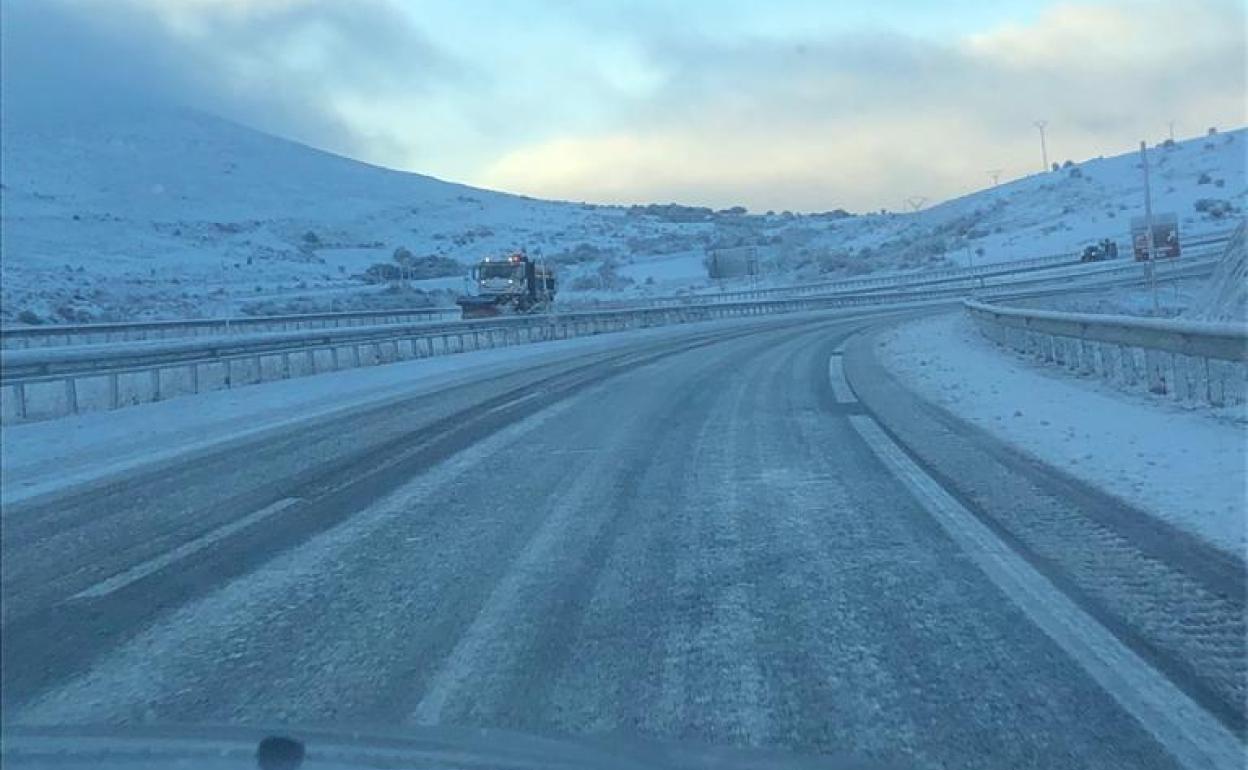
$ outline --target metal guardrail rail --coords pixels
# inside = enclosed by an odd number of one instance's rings
[[[9,423],[45,419],[166,399],[178,396],[345,369],[485,349],[670,324],[816,310],[885,305],[879,297],[808,298],[515,317],[437,324],[420,323],[167,341],[0,351],[0,422]],[[953,300],[953,294],[917,295],[905,292],[892,301]]]
[[[394,323],[336,328],[105,344],[0,350],[0,421],[7,423],[124,406],[194,393],[361,366],[627,329],[742,316],[958,300],[967,293],[960,285],[931,288],[904,287],[895,291],[742,301],[495,318],[470,321]],[[1101,266],[1077,276],[1056,276],[1068,287],[1140,281],[1144,265],[1131,262]],[[982,298],[1052,291],[1054,276],[1022,275],[985,283],[975,291]],[[1213,261],[1189,260],[1158,266],[1162,277],[1212,272]]]
[[[379,324],[392,324],[444,320],[461,315],[458,308],[414,308],[407,309],[335,312],[273,316],[248,316],[223,318],[43,325],[0,329],[0,349],[22,349],[38,347],[110,343],[157,339],[171,339],[305,329],[324,329]]]
[[[984,336],[998,344],[1039,360],[1087,376],[1096,376],[1123,389],[1142,390],[1184,401],[1224,406],[1248,403],[1248,329],[1238,324],[1203,323],[1113,315],[1059,312],[1006,307],[968,300],[963,305]]]
[[[0,351],[0,421],[7,423],[49,418],[93,410],[110,409],[182,395],[363,366],[504,346],[654,326],[751,315],[948,301],[964,298],[965,291],[954,286],[931,289],[908,289],[885,293],[821,296],[656,308],[641,308],[447,322],[396,324],[93,345]],[[1141,264],[1128,263],[1081,277],[1081,286],[1141,280]],[[1009,282],[983,288],[981,296],[1003,296],[1051,290],[1051,281],[1034,278],[1023,284]],[[1191,262],[1166,266],[1175,271],[1212,270],[1212,263]]]

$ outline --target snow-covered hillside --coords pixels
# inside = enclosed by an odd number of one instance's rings
[[[998,261],[1069,250],[1106,235],[1125,241],[1130,217],[1141,212],[1142,196],[1137,154],[1098,159],[995,187],[916,213],[753,214],[671,205],[625,207],[539,201],[361,164],[175,106],[98,101],[91,107],[7,105],[3,113],[2,318],[7,323],[171,317],[446,301],[463,285],[454,267],[519,247],[558,263],[563,282],[562,297],[571,302],[713,288],[702,264],[708,248],[758,246],[767,285],[977,261]],[[1179,213],[1184,235],[1223,228],[1245,207],[1245,131],[1238,130],[1153,149],[1155,210]],[[437,256],[450,259],[421,263],[440,277],[417,283],[428,295],[365,282],[368,267],[391,261],[399,248],[418,258]]]
[[[155,316],[207,313],[293,291],[312,294],[360,288],[357,276],[372,264],[391,261],[395,248],[404,247],[416,254],[445,254],[466,260],[522,244],[541,247],[553,237],[590,237],[596,232],[592,210],[488,192],[355,162],[183,109],[149,107],[140,113],[122,108],[82,114],[39,115],[30,121],[6,111],[3,127],[4,315],[10,319],[25,309],[45,318]]]

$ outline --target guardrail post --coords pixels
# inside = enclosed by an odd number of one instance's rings
[[[199,366],[198,362],[191,361],[189,366],[189,370],[191,385],[191,392],[197,395],[200,391],[200,385]]]
[[[1146,371],[1145,367],[1139,359],[1143,352],[1141,350],[1137,356],[1137,350],[1134,346],[1124,345],[1121,348],[1123,356],[1125,374],[1128,385],[1134,388],[1142,386],[1147,377],[1142,373]]]
[[[28,413],[26,388],[24,383],[19,382],[14,384],[14,395],[16,403],[15,409],[16,417],[20,420],[26,420]]]
[[[1147,379],[1146,386],[1149,392],[1160,395],[1167,394],[1167,383],[1164,369],[1157,353],[1149,348],[1144,350],[1146,374]]]
[[[1201,359],[1191,356],[1182,356],[1183,362],[1183,372],[1180,378],[1183,383],[1183,401],[1194,402],[1199,398],[1199,393],[1205,392],[1201,385],[1201,376],[1204,372],[1204,367],[1201,366]]]
[[[1229,394],[1225,399],[1228,404],[1244,404],[1248,399],[1248,367],[1242,366],[1235,367],[1227,366],[1228,374],[1227,378],[1230,382]]]
[[[1025,330],[1014,327],[1010,327],[1008,331],[1008,335],[1014,349],[1021,353],[1025,353],[1029,352],[1028,347],[1028,335]]]
[[[1088,350],[1088,359],[1091,365],[1089,373],[1096,375],[1102,379],[1109,379],[1108,375],[1109,363],[1107,356],[1107,347],[1104,343],[1096,342],[1089,342],[1085,341],[1085,346]]]
[[[111,372],[108,376],[107,380],[108,400],[108,409],[113,410],[119,408],[119,375],[115,372]]]
[[[1206,400],[1211,405],[1219,407],[1224,406],[1224,398],[1225,392],[1224,387],[1221,382],[1214,379],[1217,372],[1217,367],[1213,365],[1209,358],[1203,358]]]
[[[75,376],[69,375],[65,380],[65,391],[68,413],[73,414],[78,414],[78,402]]]
[[[151,370],[150,376],[152,392],[152,401],[157,401],[161,400],[161,391],[160,368],[156,367]]]

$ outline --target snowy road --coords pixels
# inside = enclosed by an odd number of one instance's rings
[[[9,512],[3,524],[5,718],[18,722],[197,723],[391,726],[409,724],[479,725],[558,734],[620,733],[651,738],[839,752],[917,767],[1165,768],[1182,766],[1145,727],[999,587],[871,448],[850,421],[864,409],[832,389],[828,359],[865,320],[775,321],[626,349],[594,353],[306,429],[243,453],[236,450],[47,509]],[[1113,630],[1135,648],[1141,643],[1130,628]]]

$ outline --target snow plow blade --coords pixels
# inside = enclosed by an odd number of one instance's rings
[[[497,302],[493,299],[486,299],[475,297],[458,297],[456,302],[461,308],[463,320],[501,316],[501,310]]]

